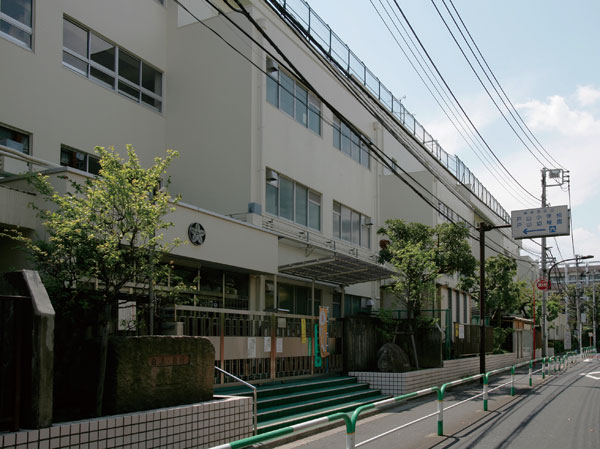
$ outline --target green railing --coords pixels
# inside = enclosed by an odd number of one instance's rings
[[[580,354],[573,352],[569,352],[560,356],[546,357],[520,363],[502,368],[452,381],[444,384],[440,387],[436,386],[358,407],[352,412],[344,413],[340,412],[255,436],[250,437],[214,447],[213,449],[239,449],[311,428],[338,421],[343,421],[346,427],[346,449],[354,449],[356,445],[356,424],[361,413],[368,410],[381,409],[396,403],[437,392],[437,411],[385,432],[360,443],[359,446],[369,443],[388,434],[409,426],[428,418],[437,415],[437,432],[438,436],[443,436],[443,415],[444,411],[457,406],[481,396],[483,397],[483,410],[488,411],[488,396],[489,392],[510,384],[510,395],[515,396],[515,373],[517,368],[528,366],[529,387],[533,387],[532,374],[541,371],[542,377],[562,371],[570,365],[580,362],[585,358],[596,354],[594,347],[585,347]],[[443,407],[444,397],[447,390],[458,385],[474,381],[478,379],[483,379],[483,392],[445,408]],[[489,377],[508,371],[511,375],[511,380],[490,390],[489,385]],[[541,369],[533,371],[534,365],[541,361]]]

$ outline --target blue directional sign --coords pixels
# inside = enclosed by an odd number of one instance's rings
[[[511,212],[512,229],[512,238],[517,239],[543,237],[550,237],[570,234],[570,212],[567,205],[563,206],[558,206],[534,209],[519,210]]]

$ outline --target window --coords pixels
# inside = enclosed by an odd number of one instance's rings
[[[333,206],[333,237],[339,239],[344,240],[366,248],[371,248],[371,238],[370,227],[372,223],[370,218],[344,206],[334,201]]]
[[[339,119],[338,117],[334,116],[333,129],[333,143],[334,147],[340,150],[362,165],[368,168],[370,167],[370,163],[369,150],[365,142],[370,140],[367,137],[354,133],[347,124]]]
[[[271,60],[267,58],[267,101],[276,107],[285,112],[295,119],[304,126],[310,129],[317,134],[321,135],[321,103],[319,99],[293,78],[284,71],[278,68],[276,64]]]
[[[60,159],[60,165],[74,168],[94,174],[99,174],[100,167],[99,158],[88,154],[65,146],[61,146]]]
[[[300,315],[315,316],[318,312],[318,308],[321,302],[321,290],[317,289],[314,290],[315,302],[315,311],[313,315],[311,308],[312,303],[311,288],[307,287],[284,284],[280,283],[277,287],[278,305],[278,309],[284,309],[290,313]]]
[[[5,146],[22,152],[26,154],[30,154],[30,137],[29,135],[4,126],[0,125],[0,144]]]
[[[32,47],[32,6],[33,0],[0,0],[0,35],[20,45],[30,48]]]
[[[73,70],[105,87],[112,89],[135,101],[146,105],[161,112],[162,106],[162,73],[133,55],[83,27],[65,18],[63,22],[63,64]]]
[[[349,294],[344,294],[344,317],[356,315],[360,313],[362,309],[361,305],[363,297]],[[333,318],[341,318],[341,293],[337,292],[334,292],[333,297],[333,307],[332,314]]]
[[[307,227],[320,231],[321,229],[321,195],[300,184],[282,176],[278,176],[275,180],[266,180],[266,211],[271,214],[293,221],[298,224]]]

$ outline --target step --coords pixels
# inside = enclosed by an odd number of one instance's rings
[[[309,390],[303,390],[285,395],[268,397],[263,399],[259,397],[258,404],[258,410],[274,407],[280,407],[291,402],[298,403],[304,401],[313,400],[328,396],[358,392],[368,390],[368,385],[360,383],[350,383],[337,386],[330,386],[317,388]]]
[[[370,397],[379,395],[380,391],[366,389],[362,391],[351,393],[330,395],[326,397],[321,397],[317,400],[310,400],[298,402],[290,405],[284,406],[266,408],[258,412],[258,421],[260,422],[272,420],[295,414],[308,412],[319,409],[324,407],[369,399]]]
[[[318,409],[303,413],[299,413],[281,418],[272,419],[267,421],[260,422],[258,428],[258,434],[274,430],[293,425],[310,420],[326,416],[340,412],[349,412],[355,410],[357,407],[389,398],[391,396],[387,395],[378,394],[367,399],[353,401],[348,403],[335,405]]]

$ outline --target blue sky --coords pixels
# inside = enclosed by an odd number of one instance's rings
[[[567,3],[554,0],[454,0],[454,4],[498,80],[535,136],[554,159],[570,171],[574,245],[576,254],[593,254],[600,260],[600,191],[597,179],[600,174],[598,145],[600,141],[600,27],[597,22],[600,12],[600,2],[589,0]],[[458,155],[502,204],[507,211],[535,206],[522,194],[509,193],[504,179],[496,180],[465,143],[423,84],[379,18],[373,4],[385,15],[381,5],[395,5],[393,0],[311,0],[310,4],[316,11],[397,97],[405,97],[403,103],[448,152]],[[425,47],[472,120],[502,162],[525,188],[539,197],[541,193],[540,165],[509,128],[479,83],[442,22],[430,0],[397,0]],[[547,240],[557,258],[570,258],[573,254],[571,236]],[[548,199],[552,205],[568,204],[568,194],[555,187],[548,191]],[[539,246],[525,240],[525,246],[539,253]],[[444,13],[443,0],[434,0]]]

